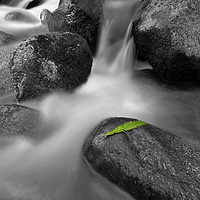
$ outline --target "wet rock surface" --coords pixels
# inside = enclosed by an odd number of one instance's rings
[[[0,104],[6,103],[15,102],[14,86],[12,80],[10,73],[9,66],[9,65],[11,54],[0,50],[0,81],[1,79],[0,86]]]
[[[148,124],[125,132],[106,137],[105,134],[120,125],[130,121],[134,121],[134,119],[126,118],[109,118],[96,127],[88,137],[83,148],[84,155],[86,159],[95,170],[107,179],[115,184],[137,199],[144,200],[148,200],[152,199],[156,200],[185,199],[196,200],[200,199],[200,151],[195,149],[176,135],[162,130],[154,126]]]
[[[23,106],[14,104],[9,104],[5,105],[0,105],[0,138],[6,138],[10,136],[23,136],[34,139],[37,139],[41,137],[40,133],[37,129],[39,128],[39,124],[41,123],[41,119],[39,111]]]
[[[62,3],[70,2],[75,4],[76,5],[88,14],[90,17],[96,21],[99,21],[102,17],[103,10],[103,6],[104,0],[60,0],[59,5],[64,4]]]
[[[18,101],[35,98],[56,90],[60,90],[71,91],[82,84],[86,82],[89,75],[90,75],[92,64],[92,57],[91,52],[87,43],[83,38],[76,34],[68,33],[60,33],[56,33],[44,34],[32,37],[29,39],[22,42],[14,51],[10,65],[10,69],[15,88],[17,95],[16,97]]]
[[[87,40],[88,44],[90,48],[94,55],[95,54],[97,42],[98,30],[98,25],[92,18],[87,15],[85,11],[82,10],[74,4],[70,3],[64,3],[55,10],[52,14],[47,21],[48,27],[50,32],[54,31],[65,32],[70,32],[78,34]]]
[[[138,58],[149,62],[158,76],[164,80],[170,82],[199,82],[200,72],[200,37],[199,33],[200,29],[200,22],[199,1],[195,0],[188,0],[184,1],[178,0],[173,1],[171,0],[163,1],[165,0],[144,0],[141,5],[136,18],[133,23],[133,34],[135,38],[136,47],[138,51]]]
[[[52,14],[49,10],[45,9],[44,8],[40,14],[40,20],[42,24],[47,24],[47,23],[49,20]]]

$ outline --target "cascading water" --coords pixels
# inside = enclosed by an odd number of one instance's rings
[[[48,133],[49,137],[37,143],[18,137],[6,139],[6,143],[0,149],[0,200],[7,200],[87,200],[110,200],[111,198],[117,200],[129,200],[133,199],[116,187],[107,182],[92,171],[85,162],[82,155],[82,146],[86,137],[96,125],[106,118],[116,116],[137,118],[162,128],[173,132],[193,142],[200,138],[198,134],[199,130],[197,121],[199,114],[195,109],[195,105],[188,104],[188,100],[191,90],[184,91],[177,89],[173,89],[168,88],[164,85],[160,85],[147,77],[138,76],[138,73],[133,71],[133,63],[136,62],[132,60],[133,50],[133,40],[130,36],[131,26],[126,33],[125,30],[132,19],[130,14],[137,8],[138,2],[127,0],[122,2],[107,1],[104,6],[115,14],[113,15],[108,15],[109,11],[105,10],[106,19],[104,24],[101,38],[99,44],[99,50],[95,60],[92,72],[87,83],[76,90],[74,94],[52,94],[40,102],[27,102],[26,105],[36,107],[41,110],[46,126],[55,124],[54,132]],[[39,23],[33,24],[24,24],[15,22],[15,26],[2,20],[7,12],[16,9],[12,7],[2,6],[0,8],[1,17],[0,22],[0,30],[12,34],[17,35],[22,33],[27,37],[33,34],[40,33],[44,30]],[[57,7],[58,3],[52,0],[48,0],[41,5],[27,11],[39,18],[39,14],[43,8],[47,8],[52,11]],[[126,17],[118,17],[114,11],[125,8],[123,9],[130,9]],[[118,35],[112,34],[118,29],[123,30]],[[118,20],[125,20],[126,24],[123,28],[119,24],[125,24]],[[28,1],[22,0],[18,5],[24,5]],[[194,119],[189,124],[187,119],[192,117]],[[150,68],[147,64],[144,68]],[[134,68],[138,69],[136,65]]]

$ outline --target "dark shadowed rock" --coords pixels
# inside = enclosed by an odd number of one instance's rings
[[[27,99],[35,98],[56,90],[62,90],[71,91],[82,84],[86,82],[89,75],[90,75],[92,64],[92,57],[91,52],[87,43],[82,37],[76,34],[68,33],[60,33],[56,33],[44,34],[32,37],[29,39],[22,42],[15,50],[13,54],[10,66],[11,73],[15,87],[15,90],[17,94],[16,98],[20,101]]]
[[[47,23],[50,32],[54,31],[65,32],[70,32],[75,33],[80,35],[85,39],[86,39],[90,47],[90,48],[94,55],[95,53],[97,43],[98,29],[98,24],[82,10],[74,4],[68,3],[64,3],[55,10],[50,17]]]
[[[73,3],[79,7],[84,11],[93,19],[98,22],[102,17],[103,10],[103,6],[104,0],[60,0],[59,5],[60,5],[64,3],[69,2]]]
[[[139,52],[138,57],[139,59],[148,61],[152,66],[155,72],[163,79],[170,82],[199,82],[200,72],[200,11],[199,13],[200,2],[196,0],[187,0],[183,1],[179,0],[144,0],[133,24],[133,34],[135,38],[136,46]]]
[[[30,12],[22,10],[16,10],[12,11],[9,11],[11,12],[7,13],[4,19],[8,21],[16,22],[27,23],[37,23],[39,22],[38,18],[30,13]]]
[[[26,8],[26,9],[30,9],[40,5],[44,2],[46,1],[44,0],[33,0],[30,2],[29,3]]]
[[[3,138],[11,136],[23,136],[35,139],[37,139],[41,137],[40,132],[36,129],[38,129],[41,122],[41,117],[39,112],[33,109],[24,106],[13,104],[9,104],[11,105],[0,105],[0,138],[4,137]]]
[[[137,199],[142,200],[178,200],[183,199],[192,200],[196,200],[200,199],[200,151],[195,149],[180,138],[171,133],[162,130],[152,125],[144,125],[126,132],[112,135],[106,137],[105,134],[120,125],[130,121],[134,121],[134,119],[124,118],[111,118],[102,122],[99,126],[94,129],[87,139],[83,148],[84,154],[87,160],[96,171],[109,180],[124,190]]]

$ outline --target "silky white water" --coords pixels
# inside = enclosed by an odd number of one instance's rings
[[[198,122],[199,116],[199,111],[197,101],[193,99],[198,97],[197,89],[191,88],[173,87],[156,81],[148,76],[142,74],[141,69],[152,69],[149,65],[145,64],[141,65],[133,58],[134,52],[134,42],[130,35],[131,26],[128,26],[133,16],[129,14],[132,13],[137,9],[138,1],[127,0],[125,1],[106,1],[104,14],[106,19],[103,26],[97,55],[94,61],[92,72],[87,83],[78,88],[73,94],[61,93],[51,94],[43,99],[24,103],[25,105],[37,108],[42,112],[44,123],[48,131],[43,133],[49,136],[45,139],[36,143],[27,139],[18,137],[5,139],[4,145],[0,146],[0,200],[7,200],[110,200],[111,198],[117,200],[128,200],[133,199],[119,189],[103,179],[91,170],[83,159],[82,152],[82,147],[86,137],[101,121],[108,117],[129,117],[136,118],[173,132],[193,143],[198,144],[200,139]],[[57,7],[58,3],[53,0],[46,0],[42,5],[26,11],[38,18],[38,23],[32,24],[26,24],[19,22],[6,22],[3,18],[9,11],[17,9],[23,9],[27,4],[28,0],[20,0],[14,7],[0,6],[0,30],[8,33],[25,37],[47,31],[46,27],[39,22],[39,15],[43,8],[48,8],[51,12]],[[116,30],[120,30],[118,34],[114,34]],[[47,128],[53,126],[52,131]]]

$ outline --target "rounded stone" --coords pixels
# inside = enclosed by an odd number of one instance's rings
[[[10,69],[16,93],[17,93],[16,97],[18,101],[35,98],[56,90],[72,91],[74,89],[87,81],[87,79],[90,74],[93,60],[91,52],[87,43],[82,37],[76,34],[70,33],[60,33],[55,33],[43,34],[36,36],[34,36],[22,42],[15,50],[12,56],[10,64]]]
[[[200,79],[200,37],[199,33],[200,29],[200,22],[199,1],[196,0],[192,1],[188,0],[184,1],[179,0],[175,1],[171,0],[144,0],[141,5],[133,24],[133,31],[134,39],[138,53],[138,59],[148,61],[153,68],[155,73],[162,79],[167,82],[175,83],[194,82],[199,83]]]
[[[8,104],[6,105],[0,105],[0,140],[1,142],[3,138],[7,138],[13,136],[22,136],[36,140],[43,137],[39,131],[39,128],[41,124],[41,115],[39,111],[20,105],[14,104]]]
[[[39,21],[36,17],[29,12],[27,11],[17,10],[13,10],[15,11],[10,11],[10,12],[6,14],[5,19],[7,21],[19,22],[28,23],[38,23]]]
[[[95,54],[97,44],[98,30],[99,26],[98,25],[92,18],[87,15],[85,11],[81,10],[78,6],[69,2],[70,3],[64,3],[55,10],[52,14],[47,22],[48,26],[50,32],[54,31],[63,32],[70,32],[78,34],[82,36],[88,43],[93,54]]]

